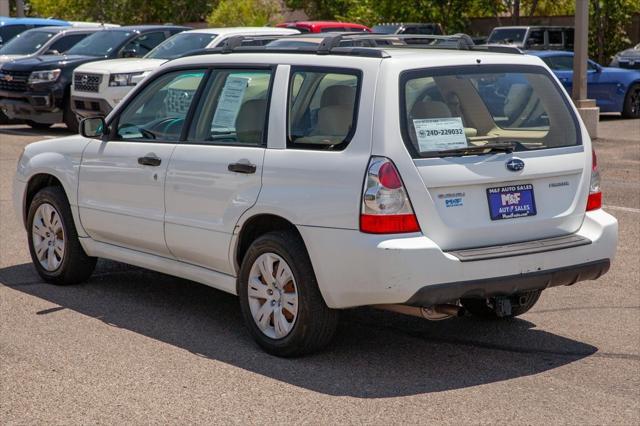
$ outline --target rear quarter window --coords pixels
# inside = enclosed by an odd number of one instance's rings
[[[288,103],[288,148],[326,150],[342,150],[347,146],[356,128],[357,115],[361,76],[361,72],[356,70],[307,68],[294,67],[291,72]]]

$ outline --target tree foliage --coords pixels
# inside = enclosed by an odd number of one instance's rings
[[[452,33],[464,30],[470,17],[496,17],[498,21],[504,21],[509,24],[517,23],[520,16],[569,14],[573,13],[574,0],[403,0],[285,0],[286,5],[293,9],[303,9],[312,19],[340,19],[356,21],[371,25],[381,22],[440,22],[448,33]]]
[[[240,26],[262,26],[279,22],[283,19],[280,14],[281,10],[281,3],[276,0],[221,0],[217,6],[208,17],[207,22],[212,26],[217,27]]]
[[[291,9],[303,9],[311,19],[332,19],[349,21],[372,25],[382,22],[440,22],[447,33],[464,32],[471,17],[495,17],[497,25],[509,25],[518,24],[521,16],[570,15],[574,13],[575,2],[585,0],[284,0],[284,4]],[[282,19],[280,14],[283,0],[54,0],[27,0],[30,15],[48,16],[71,20],[101,21],[124,24],[161,23],[169,22],[178,23],[207,20],[210,25],[220,26],[245,25],[258,26],[275,23]],[[629,45],[630,41],[626,29],[632,14],[640,12],[640,0],[590,0],[590,56],[605,64],[613,54]]]
[[[111,22],[121,24],[166,23],[181,23],[203,20],[211,9],[213,3],[218,1],[204,0],[147,0],[143,1],[135,0],[29,0],[30,14],[41,16],[50,16],[70,20]]]
[[[629,47],[631,41],[624,27],[631,21],[631,15],[640,11],[640,3],[636,0],[591,0],[590,4],[589,41],[589,54],[591,58],[602,64],[608,64],[612,57],[619,51]]]

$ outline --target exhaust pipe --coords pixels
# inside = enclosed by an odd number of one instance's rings
[[[387,305],[376,305],[373,307],[380,309],[399,313],[422,318],[433,321],[437,321],[455,317],[461,317],[466,313],[465,309],[461,306],[450,304],[440,304],[427,307],[416,307],[407,305],[395,304],[389,304]]]

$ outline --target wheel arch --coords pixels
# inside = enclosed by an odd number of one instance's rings
[[[295,224],[289,220],[276,214],[268,213],[260,213],[249,217],[237,226],[240,227],[232,254],[232,259],[235,270],[238,271],[244,257],[249,247],[254,240],[269,232],[276,231],[291,231],[295,233],[304,244],[304,240]]]
[[[61,188],[67,197],[67,201],[69,198],[62,182],[54,174],[46,173],[37,173],[30,177],[27,184],[23,198],[22,215],[22,219],[26,228],[27,224],[27,216],[31,202],[37,193],[44,188],[52,186]]]

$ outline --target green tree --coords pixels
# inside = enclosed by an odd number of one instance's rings
[[[625,28],[631,20],[631,15],[640,11],[640,3],[636,0],[591,0],[590,5],[589,42],[589,56],[600,63],[607,65],[616,52],[628,47],[631,42]]]
[[[495,17],[499,25],[518,25],[521,16],[536,16],[565,15],[574,14],[575,0],[475,0],[472,4],[471,16],[476,17]]]
[[[180,23],[203,20],[217,1],[207,0],[147,0],[143,2],[136,0],[29,0],[31,15],[51,16],[63,19],[87,21],[99,21],[123,24],[161,23]]]
[[[356,22],[371,26],[381,22],[436,22],[441,23],[446,32],[455,32],[463,30],[467,21],[470,3],[477,0],[415,0],[408,1],[384,0],[286,0],[286,6],[293,9],[301,8],[313,19],[333,19]]]
[[[276,0],[221,0],[218,5],[211,13],[207,19],[208,24],[215,27],[240,26],[262,26],[281,21],[281,3]]]

